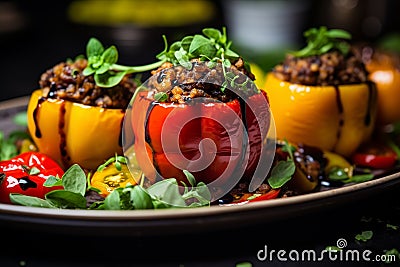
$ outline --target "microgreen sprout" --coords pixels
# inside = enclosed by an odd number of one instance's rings
[[[202,61],[219,62],[223,62],[224,65],[228,65],[238,59],[239,55],[231,49],[232,42],[228,40],[225,27],[223,27],[222,32],[213,28],[206,28],[202,30],[203,35],[199,34],[192,36],[187,36],[180,40],[175,42],[168,48],[168,44],[165,35],[163,35],[165,46],[164,50],[156,56],[159,60],[171,62],[174,66],[181,65],[191,70],[192,66],[190,60],[198,58]]]
[[[306,57],[316,55],[320,55],[328,52],[332,50],[336,50],[340,51],[343,55],[347,55],[350,49],[350,44],[345,40],[350,40],[352,36],[349,32],[341,29],[334,29],[328,30],[326,26],[322,26],[318,28],[312,28],[304,32],[304,36],[307,41],[307,45],[300,50],[291,52],[291,54],[297,57]]]
[[[104,163],[102,165],[98,166],[97,171],[100,172],[104,170],[104,168],[108,166],[109,164],[114,163],[117,170],[120,171],[121,171],[121,163],[126,164],[126,158],[124,156],[120,156],[116,154],[115,155],[115,156],[110,158]]]
[[[168,44],[165,36],[163,36],[165,45],[165,49],[155,57],[161,60],[171,62],[174,66],[181,65],[188,69],[192,69],[192,64],[190,61],[193,59],[200,59],[200,61],[208,61],[206,65],[210,68],[215,67],[217,63],[222,63],[225,80],[220,89],[223,93],[227,86],[235,87],[235,82],[235,81],[239,76],[231,72],[227,71],[231,66],[240,56],[231,49],[232,41],[228,40],[225,27],[223,27],[222,32],[213,28],[206,28],[202,30],[203,35],[197,34],[193,36],[187,36],[180,40],[175,42],[168,48]],[[236,84],[238,86],[243,90],[247,90],[246,86],[250,80],[248,78],[241,84]],[[245,63],[245,68],[250,72],[250,66]]]
[[[93,37],[89,39],[86,49],[86,54],[88,61],[87,67],[83,71],[84,76],[94,75],[95,82],[98,86],[107,88],[117,85],[123,78],[126,74],[145,72],[159,67],[166,62],[170,62],[175,66],[181,65],[187,69],[191,69],[193,65],[192,66],[191,59],[200,59],[200,61],[208,61],[208,67],[221,63],[224,67],[223,69],[226,80],[221,89],[223,91],[228,85],[233,86],[238,76],[230,72],[226,72],[225,68],[229,68],[240,56],[231,49],[232,41],[228,40],[225,26],[222,31],[212,28],[206,28],[202,30],[202,34],[198,34],[191,36],[186,36],[179,41],[174,42],[169,46],[165,35],[162,36],[164,41],[165,49],[156,56],[157,61],[153,63],[141,66],[126,66],[117,64],[118,58],[118,53],[117,48],[113,45],[105,49],[103,45],[98,39]],[[155,95],[159,98],[156,100],[162,102],[167,100],[164,95]],[[248,78],[245,82],[239,85],[242,89],[246,89]],[[245,67],[250,73],[250,65],[246,63]]]

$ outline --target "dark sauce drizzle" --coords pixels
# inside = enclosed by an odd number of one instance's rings
[[[31,180],[30,180],[28,176],[26,176],[18,179],[18,183],[20,187],[23,191],[25,191],[31,188],[37,188],[37,184]]]
[[[58,127],[58,131],[60,138],[60,142],[59,147],[62,160],[65,166],[67,166],[70,159],[67,152],[66,147],[66,135],[64,131],[65,121],[65,116],[66,110],[65,105],[65,101],[62,101],[61,106],[60,104],[59,120]]]
[[[341,99],[340,90],[338,86],[334,86],[336,94],[336,101],[340,118],[339,121],[339,128],[337,132],[337,139],[339,139],[341,135],[341,129],[344,124],[343,115],[343,105]]]
[[[38,124],[38,119],[40,116],[40,112],[41,104],[47,99],[43,97],[40,97],[38,100],[37,106],[35,108],[33,112],[33,116],[35,127],[35,135],[37,138],[41,138],[42,136],[42,134]]]

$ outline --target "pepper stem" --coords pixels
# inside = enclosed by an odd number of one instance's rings
[[[152,70],[159,67],[164,63],[165,63],[165,59],[160,61],[149,64],[141,66],[132,66],[134,67],[129,66],[125,66],[117,64],[113,64],[110,68],[116,71],[124,71],[127,73],[132,73],[143,72],[147,71]]]

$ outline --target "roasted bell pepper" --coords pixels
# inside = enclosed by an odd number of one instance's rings
[[[340,155],[339,154],[327,151],[324,151],[323,155],[326,160],[326,162],[324,170],[325,176],[329,176],[329,175],[333,170],[338,169],[339,169],[345,173],[348,177],[352,177],[353,176],[354,168],[355,168],[354,164],[347,159]]]
[[[318,147],[324,150],[335,152],[348,158],[357,148],[361,144],[370,138],[375,126],[377,107],[377,90],[373,83],[367,83],[333,86],[311,86],[291,83],[280,80],[271,72],[267,74],[266,82],[263,89],[267,91],[270,100],[271,110],[275,122],[277,138],[287,140],[294,143],[301,143]]]
[[[245,105],[241,104],[238,98],[226,103],[218,102],[196,103],[196,99],[192,100],[190,104],[164,103],[156,101],[146,92],[140,92],[132,107],[132,125],[135,138],[134,146],[137,160],[145,175],[151,180],[155,180],[158,174],[163,178],[169,178],[173,177],[180,181],[188,182],[182,170],[189,170],[195,177],[196,181],[210,183],[218,179],[218,183],[225,183],[235,171],[244,171],[242,179],[251,179],[259,161],[263,144],[267,135],[270,123],[270,115],[269,111],[267,94],[263,91],[250,96]],[[250,106],[257,108],[251,111]],[[246,140],[246,133],[248,137],[248,146]]]
[[[0,202],[5,203],[11,203],[9,196],[12,193],[18,193],[26,195],[44,198],[45,194],[55,189],[62,189],[63,186],[47,187],[42,184],[51,176],[61,178],[64,173],[63,169],[49,156],[39,152],[25,152],[7,160],[0,162]]]
[[[400,111],[399,107],[400,103],[399,101],[400,97],[400,72],[399,68],[396,64],[396,62],[393,58],[400,60],[398,56],[389,54],[390,53],[379,52],[372,60],[366,63],[366,67],[369,72],[369,78],[376,83],[378,94],[378,100],[377,123],[379,125],[384,125],[400,121]]]
[[[288,188],[298,193],[308,193],[314,191],[319,186],[321,181],[327,178],[333,169],[339,169],[350,177],[353,175],[354,166],[344,157],[336,153],[321,149],[317,147],[309,146],[301,144],[295,144],[291,143],[292,150],[295,164],[296,164],[296,169],[291,179],[287,184]],[[276,152],[276,160],[285,160],[289,155],[286,151],[283,151],[280,140],[278,140],[278,144]]]
[[[45,153],[53,158],[65,169],[75,163],[79,164],[82,168],[94,170],[108,158],[112,157],[115,153],[122,154],[121,134],[122,126],[125,110],[121,109],[110,109],[91,106],[75,103],[70,101],[46,98],[42,97],[42,90],[38,89],[32,93],[28,104],[27,111],[28,129],[39,151]]]

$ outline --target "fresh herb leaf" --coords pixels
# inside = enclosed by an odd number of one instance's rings
[[[111,210],[120,210],[120,192],[119,188],[118,188],[114,190],[105,198],[104,203],[104,209]]]
[[[294,162],[294,158],[293,154],[296,150],[296,147],[293,145],[285,138],[283,143],[282,150],[283,152],[287,152],[289,154],[289,158],[293,160]]]
[[[186,206],[186,202],[185,201],[182,197],[179,191],[179,186],[175,178],[168,178],[170,179],[165,179],[158,182],[152,185],[148,188],[147,189],[150,195],[157,200],[165,203],[172,206],[173,207],[182,207]]]
[[[108,88],[106,87],[111,87],[115,86],[120,83],[123,78],[126,74],[129,74],[125,71],[121,71],[117,72],[110,70],[106,72],[97,73],[95,74],[94,79],[96,83],[98,86]]]
[[[117,48],[113,45],[105,49],[101,42],[93,37],[89,39],[86,47],[86,51],[88,63],[87,67],[83,70],[82,74],[86,76],[93,75],[96,83],[98,86],[106,88],[112,87],[120,83],[124,76],[128,74],[133,73],[148,71],[158,67],[162,65],[166,60],[159,61],[151,64],[140,66],[125,66],[117,64],[118,58],[118,52]]]
[[[91,38],[90,38],[86,48],[87,57],[90,58],[96,57],[96,56],[100,57],[104,51],[104,48],[101,42],[97,39],[93,37]]]
[[[365,242],[369,240],[373,237],[373,231],[367,230],[368,231],[363,231],[359,234],[356,235],[355,238],[357,241],[361,241]]]
[[[148,192],[143,187],[139,186],[134,186],[131,188],[131,192],[132,191],[130,195],[131,197],[131,201],[132,201],[135,208],[136,209],[151,209],[154,207],[152,201],[152,199]]]
[[[49,176],[43,184],[43,186],[48,187],[58,186],[62,185],[62,180],[58,177],[52,175],[50,176]]]
[[[59,208],[67,209],[71,208],[74,209],[78,208],[79,209],[85,209],[87,203],[86,199],[82,194],[66,190],[54,190],[49,192],[45,195],[45,199],[53,205]]]
[[[371,173],[367,174],[365,174],[353,175],[350,179],[343,181],[346,183],[360,183],[372,180],[375,176]]]
[[[222,27],[222,32],[217,29],[211,28],[206,28],[202,30],[203,35],[197,34],[193,36],[186,36],[181,41],[175,42],[168,50],[168,43],[165,35],[163,36],[165,47],[163,51],[156,56],[160,60],[168,61],[174,64],[175,66],[181,64],[180,59],[182,62],[182,54],[186,55],[188,61],[197,58],[201,58],[216,61],[222,61],[226,59],[230,60],[232,63],[239,58],[238,54],[230,49],[231,43],[228,39],[226,33],[226,28]],[[176,51],[180,51],[180,53],[175,53]]]
[[[339,167],[333,167],[328,174],[328,179],[334,181],[340,181],[347,184],[348,183],[359,183],[368,181],[373,179],[375,176],[371,173],[360,174],[349,176],[348,172],[344,169]]]
[[[268,180],[269,185],[274,189],[282,187],[283,185],[291,179],[296,169],[295,163],[290,159],[286,160],[288,161],[279,161],[273,169],[272,169],[270,178]]]
[[[77,164],[73,164],[72,166],[68,168],[62,177],[62,184],[66,192],[67,191],[68,191],[79,194],[83,196],[85,196],[84,195],[86,191],[86,175],[82,168]]]
[[[274,189],[282,187],[285,184],[290,180],[295,172],[296,168],[296,163],[295,165],[293,153],[296,149],[293,145],[291,145],[285,138],[284,141],[282,149],[283,151],[288,153],[289,155],[288,159],[285,161],[279,161],[273,168],[271,172],[270,178],[268,180],[269,185]]]
[[[189,50],[188,52],[195,57],[200,57],[198,56],[204,55],[210,58],[211,58],[215,56],[217,51],[216,46],[212,41],[212,39],[207,38],[201,35],[195,35],[190,45]]]
[[[341,168],[342,167],[338,167],[334,166],[336,167],[332,167],[327,176],[329,177],[327,178],[333,181],[341,181],[348,180],[349,178],[348,174],[345,169]]]
[[[24,194],[11,193],[9,196],[12,203],[24,206],[35,207],[52,208],[56,208],[58,207],[45,200],[37,197],[22,195]]]
[[[183,170],[184,173],[187,179],[191,185],[192,186],[196,186],[196,184],[195,177],[188,171],[187,170]]]

